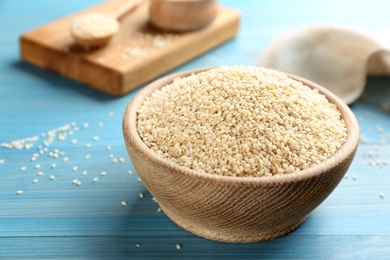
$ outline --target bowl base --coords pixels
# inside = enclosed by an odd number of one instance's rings
[[[303,223],[307,216],[292,224],[280,230],[272,230],[272,232],[267,232],[257,233],[254,235],[248,235],[238,234],[232,231],[232,233],[223,232],[219,232],[214,230],[203,229],[193,225],[183,218],[177,215],[172,213],[171,211],[160,205],[160,207],[162,210],[168,217],[171,220],[176,224],[187,231],[198,236],[211,240],[222,242],[231,243],[252,243],[265,241],[270,240],[286,235],[294,230]]]

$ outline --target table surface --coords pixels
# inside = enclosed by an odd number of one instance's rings
[[[66,0],[15,1],[1,0],[0,5],[0,123],[0,143],[11,145],[11,141],[23,139],[33,146],[29,149],[14,149],[0,148],[0,259],[116,259],[196,259],[200,258],[223,259],[243,258],[248,259],[390,259],[390,167],[387,163],[390,157],[390,120],[389,116],[390,98],[390,77],[369,77],[364,96],[351,106],[360,123],[362,138],[356,157],[347,174],[336,189],[307,219],[297,230],[283,237],[268,242],[249,244],[230,244],[211,241],[193,235],[178,227],[165,216],[138,178],[127,156],[121,132],[121,122],[124,109],[137,90],[121,98],[113,98],[85,86],[21,61],[19,54],[18,39],[22,33],[64,16],[96,4],[97,0],[72,1]],[[314,24],[336,24],[352,26],[368,30],[385,29],[390,23],[390,1],[316,1],[304,0],[244,1],[222,0],[221,4],[241,10],[242,20],[239,35],[234,39],[174,70],[179,71],[193,68],[216,65],[255,65],[259,54],[270,39],[281,32],[302,26]],[[50,143],[46,153],[44,149],[46,141]],[[179,251],[176,247],[177,243],[183,246]],[[73,183],[76,178],[81,185]]]

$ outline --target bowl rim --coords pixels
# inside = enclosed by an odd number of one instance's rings
[[[341,114],[347,129],[347,138],[345,143],[341,146],[337,152],[325,161],[313,167],[308,168],[301,171],[285,174],[269,176],[250,177],[240,176],[230,176],[218,175],[196,171],[169,161],[158,155],[145,144],[140,137],[136,128],[137,110],[142,104],[145,98],[157,89],[160,89],[173,81],[176,77],[184,77],[196,73],[219,67],[205,67],[187,70],[168,75],[151,82],[136,94],[127,106],[123,116],[123,135],[127,147],[133,150],[138,154],[147,157],[155,162],[165,169],[169,169],[176,174],[227,183],[259,185],[270,185],[291,182],[303,181],[309,178],[318,177],[322,172],[327,172],[333,168],[353,154],[357,148],[359,141],[359,135],[360,129],[356,117],[347,105],[333,93],[321,86],[304,78],[286,73],[287,76],[301,82],[308,87],[318,89],[321,94],[325,95],[329,102],[336,104]]]

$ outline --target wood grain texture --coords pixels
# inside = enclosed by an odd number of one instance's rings
[[[166,32],[161,31],[149,25],[149,5],[147,0],[144,3],[122,19],[120,30],[107,45],[102,48],[88,50],[76,45],[69,28],[74,17],[87,12],[101,12],[106,14],[115,13],[116,8],[128,0],[113,0],[63,18],[23,34],[20,39],[21,58],[44,69],[51,70],[72,79],[114,96],[121,96],[162,74],[190,60],[235,36],[238,31],[239,21],[239,12],[223,7],[218,8],[217,16],[210,25],[202,29],[184,33],[167,35]],[[146,44],[145,35],[154,37]]]
[[[30,160],[41,140],[30,150],[10,150],[0,147],[0,159],[6,159],[0,166],[0,259],[209,259],[390,259],[390,164],[379,166],[372,162],[390,160],[390,114],[385,108],[390,99],[389,77],[368,77],[364,96],[350,106],[359,121],[362,138],[356,156],[347,173],[348,178],[344,178],[330,196],[310,214],[299,227],[287,235],[267,242],[244,244],[220,243],[198,237],[177,226],[162,212],[157,211],[159,207],[135,173],[134,167],[129,161],[113,163],[109,157],[111,153],[117,158],[128,156],[121,132],[122,115],[128,103],[138,89],[120,98],[114,98],[88,87],[20,60],[18,40],[23,33],[105,1],[97,0],[71,1],[67,0],[42,0],[38,1],[6,0],[0,2],[0,70],[0,143],[36,135],[74,121],[81,129],[63,141],[56,140],[49,149],[59,148],[71,159],[66,163],[43,154],[35,163]],[[302,0],[247,1],[221,0],[221,5],[239,10],[242,15],[242,22],[238,36],[170,72],[176,72],[208,66],[231,65],[254,65],[260,53],[268,41],[281,32],[312,24],[325,23],[348,25],[370,30],[388,28],[390,2],[382,0],[367,1],[339,0],[320,1]],[[33,166],[39,162],[46,175],[39,177]],[[83,182],[80,187],[71,183],[75,177]],[[79,165],[79,171],[72,172],[73,165]],[[16,196],[16,190],[23,190],[24,194]],[[84,177],[81,173],[83,168],[89,171]],[[50,169],[53,162],[57,163],[57,169]],[[73,138],[79,140],[75,145],[69,141]],[[98,135],[101,139],[96,142],[91,139]],[[106,170],[107,176],[101,177],[100,172]],[[53,182],[49,178],[51,174],[57,176]],[[183,246],[181,250],[176,249],[177,242]],[[85,122],[89,122],[89,128],[82,128]],[[83,159],[86,154],[92,155],[89,160]],[[33,179],[38,177],[40,182],[33,184]],[[94,177],[101,178],[95,183],[91,182]],[[86,148],[86,143],[91,143],[93,148]],[[121,201],[128,201],[126,206],[121,205]],[[105,150],[108,145],[112,147],[111,151]],[[26,171],[19,171],[24,164]],[[105,123],[103,127],[98,126],[99,122]],[[383,191],[385,198],[379,197]]]
[[[314,89],[318,89],[331,102],[336,104],[346,125],[348,133],[346,142],[331,158],[315,167],[295,173],[269,177],[235,177],[206,174],[173,164],[159,156],[146,146],[142,141],[137,131],[137,111],[146,99],[155,91],[171,83],[176,78],[185,77],[208,69],[195,69],[167,76],[156,81],[147,86],[136,95],[126,109],[123,122],[123,132],[126,145],[131,161],[144,184],[158,201],[165,214],[181,227],[193,233],[206,238],[224,242],[247,243],[269,240],[289,233],[302,223],[306,216],[324,201],[336,187],[347,171],[355,155],[359,139],[359,126],[353,113],[341,100],[324,88],[307,80],[292,75],[288,76]]]

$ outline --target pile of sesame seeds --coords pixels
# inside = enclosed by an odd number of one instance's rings
[[[229,67],[220,67],[179,79],[157,91],[147,98],[137,113],[137,131],[146,145],[159,155],[179,165],[205,173],[229,176],[269,176],[296,172],[317,165],[332,156],[346,140],[347,130],[336,105],[329,102],[325,96],[282,73],[266,69],[242,66],[233,66]]]

